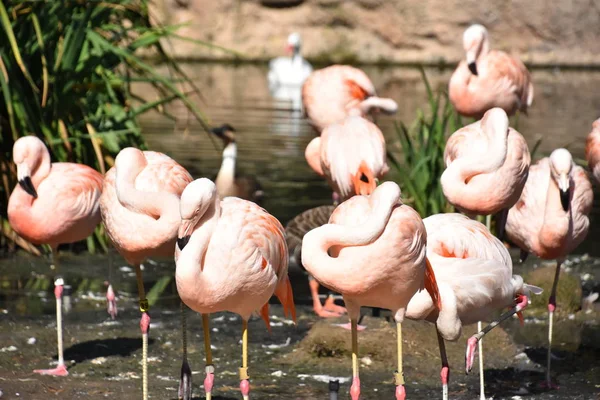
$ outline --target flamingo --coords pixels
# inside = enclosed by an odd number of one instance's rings
[[[301,88],[303,83],[313,71],[311,64],[304,59],[301,54],[301,39],[299,34],[295,32],[289,35],[287,39],[286,52],[291,55],[288,57],[277,57],[269,62],[268,82],[270,91],[276,99],[287,100],[291,100],[293,107],[297,110],[301,109]]]
[[[17,167],[18,184],[10,196],[7,210],[9,223],[14,231],[25,239],[35,244],[48,244],[51,249],[51,268],[57,272],[54,283],[55,287],[57,330],[58,364],[54,369],[38,369],[33,372],[45,375],[64,376],[69,375],[63,359],[62,321],[62,298],[64,279],[58,274],[57,249],[60,244],[80,241],[91,235],[100,221],[99,199],[101,194],[103,177],[99,172],[83,164],[67,163],[51,163],[50,153],[44,143],[36,136],[26,136],[18,139],[13,145],[13,161]]]
[[[585,154],[588,162],[588,165],[596,181],[600,183],[600,118],[593,122],[592,126],[592,130],[588,136],[586,142]]]
[[[484,26],[476,24],[466,29],[463,36],[463,44],[466,55],[466,60],[461,61],[453,74],[449,83],[449,97],[457,112],[464,116],[479,118],[488,110],[495,107],[500,107],[509,115],[513,115],[518,110],[525,112],[531,106],[534,95],[533,84],[528,70],[520,60],[502,51],[490,50],[488,32]]]
[[[222,140],[224,145],[224,149],[222,155],[222,164],[215,180],[219,196],[222,198],[229,196],[239,197],[246,200],[250,200],[259,203],[263,197],[263,192],[260,184],[253,176],[242,176],[238,174],[236,169],[237,151],[237,145],[235,135],[235,129],[230,125],[226,123],[219,127],[211,129],[211,132]]]
[[[498,235],[502,236],[508,210],[518,201],[527,179],[531,159],[526,141],[520,133],[510,127],[507,113],[502,108],[493,108],[485,113],[482,119],[458,130],[447,141],[444,156],[447,167],[441,177],[442,190],[448,201],[461,211],[470,214],[488,215],[486,228],[490,229],[491,222],[490,214],[498,214],[497,223]],[[485,399],[483,369],[482,342],[479,342],[480,360],[480,398]],[[478,330],[482,329],[481,322],[478,322]]]
[[[187,184],[192,181],[192,177],[182,166],[166,155],[158,152],[143,151],[130,147],[120,151],[115,160],[115,165],[106,173],[102,195],[100,199],[100,207],[105,228],[116,249],[130,265],[135,267],[139,297],[139,304],[142,315],[140,323],[143,341],[143,399],[148,400],[147,354],[148,350],[148,334],[150,322],[149,307],[144,288],[141,263],[149,257],[173,257],[175,250],[175,243],[180,222],[179,207],[179,198]],[[187,363],[184,350],[183,375]]]
[[[347,65],[333,65],[313,72],[304,83],[302,90],[302,100],[305,112],[311,124],[319,133],[329,125],[343,121],[348,115],[359,115],[365,117],[370,114],[374,114],[380,111],[390,114],[396,113],[398,107],[395,101],[391,99],[377,97],[374,85],[362,70]]]
[[[204,383],[207,399],[211,399],[214,376],[210,343],[209,314],[222,311],[236,312],[242,319],[242,366],[240,370],[240,389],[244,399],[248,400],[250,391],[247,358],[247,323],[252,313],[258,310],[270,330],[268,301],[274,293],[283,305],[285,314],[291,313],[295,322],[295,309],[291,285],[287,274],[288,262],[288,251],[284,236],[284,230],[278,220],[253,202],[233,197],[220,200],[214,182],[202,177],[190,183],[182,193],[180,208],[181,219],[176,248],[176,281],[179,294],[184,303],[193,310],[202,314],[206,355],[206,377]]]
[[[448,400],[448,382],[450,372],[444,344],[444,340],[456,341],[460,337],[462,326],[482,320],[496,310],[512,306],[512,310],[489,325],[494,328],[502,320],[522,310],[527,304],[527,298],[530,292],[541,293],[541,289],[531,285],[524,284],[520,276],[512,274],[512,261],[507,249],[484,225],[461,214],[450,213],[434,215],[426,218],[423,221],[427,234],[427,256],[431,263],[438,285],[443,310],[439,313],[429,294],[422,291],[415,294],[409,303],[406,312],[406,318],[422,320],[435,323],[442,363],[441,377],[443,388],[443,399]],[[476,343],[492,328],[486,328],[483,332],[474,336],[468,341],[467,356],[467,373],[471,368]]]
[[[593,196],[591,183],[584,169],[574,164],[570,152],[561,148],[553,151],[549,158],[543,158],[530,168],[529,177],[519,200],[509,211],[506,227],[507,238],[522,250],[522,260],[530,252],[543,259],[557,259],[557,265],[548,305],[549,321],[546,384],[549,389],[553,387],[550,374],[553,315],[556,308],[556,291],[562,262],[587,236],[589,225],[588,216],[592,208]]]
[[[404,380],[402,370],[401,324],[409,301],[418,290],[425,287],[439,306],[439,295],[435,278],[425,254],[426,232],[422,221],[417,212],[400,202],[400,188],[394,182],[385,182],[374,190],[370,196],[358,195],[340,204],[333,213],[328,223],[305,234],[302,245],[302,265],[323,285],[342,294],[350,317],[352,334],[352,351],[353,381],[350,391],[353,400],[357,400],[360,395],[360,381],[358,371],[357,321],[360,315],[360,306],[380,307],[391,310],[397,323],[398,369],[395,374],[396,399],[405,399]]]
[[[389,168],[386,161],[386,150],[384,136],[375,124],[359,116],[349,116],[339,123],[328,126],[319,137],[314,138],[308,145],[305,152],[306,159],[310,167],[321,176],[325,176],[336,193],[344,200],[355,194],[370,194],[375,189],[378,179],[388,172]]]
[[[307,210],[298,215],[288,222],[285,228],[286,239],[290,255],[291,264],[299,266],[306,272],[301,262],[301,255],[302,241],[305,234],[311,230],[327,223],[335,208],[335,205],[324,205]],[[329,295],[324,305],[320,301],[318,292],[319,288],[319,283],[309,274],[307,274],[313,303],[314,313],[323,318],[332,317],[339,317],[345,313],[346,309],[335,304],[332,295]]]

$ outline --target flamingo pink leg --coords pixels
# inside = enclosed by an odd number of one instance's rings
[[[352,357],[353,377],[353,381],[350,390],[351,400],[358,400],[360,396],[360,381],[359,374],[358,355],[358,351],[357,324],[357,319],[351,318],[352,349]]]
[[[442,383],[443,391],[443,400],[448,400],[448,386],[450,373],[445,346],[444,340],[439,331],[436,329],[437,334],[441,360],[442,362],[442,367],[440,373]]]
[[[517,298],[517,304],[510,310],[500,316],[497,320],[493,321],[481,331],[469,338],[467,342],[467,348],[465,358],[465,372],[468,374],[472,368],[478,342],[484,336],[503,321],[515,314],[520,312],[528,305],[528,298],[524,295],[519,295]]]
[[[313,308],[315,313],[322,318],[339,317],[343,314],[332,311],[325,310],[319,299],[319,295],[318,291],[319,287],[319,283],[313,278],[309,276],[309,285],[313,302]]]
[[[209,314],[202,314],[204,340],[206,363],[206,376],[204,381],[204,385],[206,396],[206,400],[212,400],[212,390],[214,383],[214,375],[215,369],[212,363],[212,353],[210,337],[210,321]]]
[[[402,355],[402,337],[401,324],[399,318],[396,323],[397,327],[397,345],[398,369],[395,374],[395,380],[396,388],[395,392],[396,400],[405,400],[406,394],[404,384],[403,370]]]
[[[56,313],[57,321],[57,331],[58,353],[58,364],[56,368],[52,369],[37,369],[33,372],[44,375],[63,376],[67,376],[68,372],[65,365],[63,355],[62,320],[62,297],[64,282],[62,278],[58,277],[55,281],[55,288],[54,292],[56,299],[56,305],[57,309]]]
[[[242,366],[239,370],[240,378],[240,390],[243,396],[243,400],[249,400],[249,394],[250,388],[248,370],[247,358],[248,353],[247,349],[248,339],[248,324],[246,320],[243,320],[242,345],[242,351],[243,355],[242,360]]]
[[[546,379],[544,383],[543,381],[543,386],[549,389],[558,389],[559,387],[552,382],[551,375],[551,352],[553,329],[553,315],[556,308],[556,291],[559,278],[561,265],[561,261],[557,261],[557,265],[551,293],[550,294],[548,305],[549,324],[548,333],[548,340],[547,363]]]
[[[115,319],[118,313],[116,298],[114,291],[111,284],[109,284],[107,290],[106,294],[107,304],[107,311],[113,320]]]
[[[323,307],[324,310],[328,311],[342,315],[346,313],[348,311],[343,307],[339,306],[335,304],[334,300],[333,295],[329,295],[324,304]]]

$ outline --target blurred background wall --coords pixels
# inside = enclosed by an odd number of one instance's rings
[[[178,32],[182,35],[217,44],[241,52],[244,59],[268,59],[281,54],[288,34],[294,30],[302,35],[304,56],[314,62],[350,62],[373,63],[382,62],[432,64],[453,64],[462,58],[462,32],[471,23],[481,23],[489,29],[492,48],[502,49],[518,55],[528,64],[542,66],[600,66],[600,1],[592,0],[303,0],[155,0],[153,13],[156,20],[165,23],[191,23]],[[178,41],[166,45],[174,56],[191,59],[224,59],[232,56],[217,50],[200,49],[190,42]]]

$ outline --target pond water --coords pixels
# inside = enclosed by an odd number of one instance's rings
[[[41,394],[62,394],[64,398],[140,398],[140,347],[135,274],[113,250],[106,256],[63,252],[59,265],[70,287],[65,297],[65,344],[67,360],[74,360],[67,380],[33,376],[30,370],[47,365],[55,354],[54,303],[48,260],[19,253],[0,260],[0,390],[6,398],[41,398]],[[243,174],[256,176],[265,190],[264,207],[284,223],[306,209],[331,202],[331,189],[305,164],[304,149],[315,134],[291,101],[276,100],[269,94],[264,65],[187,64],[182,67],[202,90],[202,98],[195,99],[214,127],[227,121],[238,131],[238,170]],[[530,311],[525,330],[514,321],[489,340],[486,376],[490,395],[496,398],[587,399],[596,397],[600,384],[599,309],[592,307],[588,313],[559,312],[555,328],[557,356],[556,371],[563,390],[546,394],[536,386],[543,376],[546,319],[544,310]],[[296,302],[299,306],[299,326],[295,330],[275,319],[278,327],[269,336],[259,320],[251,321],[250,358],[257,398],[290,399],[327,398],[327,383],[315,381],[317,375],[347,377],[350,373],[349,355],[321,361],[306,353],[307,345],[302,342],[318,321],[310,309],[306,277],[295,274],[292,278]],[[556,147],[568,147],[576,158],[583,158],[585,140],[593,120],[600,115],[600,72],[544,70],[533,72],[536,96],[531,112],[518,120],[518,128],[531,146],[542,137],[538,156],[547,155]],[[179,302],[173,276],[173,260],[153,260],[145,263],[144,281],[152,303],[153,323],[150,352],[152,358],[150,391],[154,398],[176,398],[180,363]],[[181,105],[168,109],[177,119],[176,123],[155,114],[145,116],[141,123],[150,149],[165,152],[185,166],[196,177],[215,177],[221,162],[221,145],[208,136]],[[390,146],[396,146],[394,127],[395,120],[410,124],[419,109],[427,110],[427,95],[418,69],[393,67],[365,67],[380,95],[393,98],[399,103],[398,115],[377,118]],[[410,322],[407,326],[406,372],[409,380],[408,392],[411,399],[425,399],[439,396],[437,342],[431,326]],[[239,361],[239,324],[230,316],[213,316],[216,330],[213,336],[218,363],[217,391],[226,399],[237,398],[237,365]],[[572,256],[566,266],[582,284],[584,297],[600,289],[600,247],[596,245],[600,227],[600,193],[596,192],[591,231],[585,243],[574,252],[591,256]],[[374,363],[361,369],[364,399],[392,398],[391,367],[370,353]],[[475,398],[478,392],[478,374],[466,376],[460,372],[464,358],[464,338],[448,345],[450,364],[456,367],[449,393],[455,399]],[[189,315],[190,349],[196,396],[201,394],[203,355],[199,315]],[[108,321],[103,296],[109,279],[118,292],[120,311],[117,322]],[[425,71],[434,90],[445,90],[452,71],[432,69]],[[515,262],[515,273],[526,274],[542,264],[532,256],[524,266]],[[361,346],[369,346],[369,330],[360,334]],[[307,364],[285,361],[287,357],[303,357]],[[369,329],[389,329],[371,319]],[[272,314],[281,316],[281,309],[275,305]],[[337,332],[324,328],[326,337]],[[388,178],[401,182],[402,177],[392,175]],[[347,383],[339,393],[346,397]],[[466,327],[465,332],[471,333],[475,327]],[[28,344],[34,336],[38,344]]]
[[[238,130],[238,170],[243,174],[256,176],[264,188],[266,196],[263,206],[284,223],[306,209],[331,202],[331,191],[326,183],[309,168],[304,157],[305,147],[314,136],[314,132],[291,101],[275,100],[269,91],[266,77],[268,70],[265,65],[195,64],[184,64],[183,68],[201,90],[202,97],[196,100],[213,127],[228,122]],[[548,156],[554,148],[567,147],[576,159],[583,160],[586,135],[591,131],[591,123],[600,116],[600,96],[596,93],[600,83],[600,71],[584,71],[536,70],[532,73],[535,86],[535,100],[528,116],[522,115],[517,122],[517,127],[532,148],[538,139],[542,140],[536,157]],[[196,177],[215,177],[221,162],[221,146],[208,136],[182,106],[169,109],[179,119],[176,123],[160,116],[147,114],[142,121],[145,136],[151,149],[167,153],[181,163]],[[376,120],[392,149],[398,148],[394,125],[397,120],[409,125],[414,121],[418,110],[428,111],[427,94],[419,70],[413,68],[368,66],[362,68],[373,81],[379,95],[395,99],[400,107],[395,116],[381,116]],[[591,231],[586,242],[577,251],[600,256],[600,247],[591,243],[600,233],[600,194],[597,185],[593,185],[596,191]],[[427,69],[426,74],[433,90],[446,91],[452,70]],[[401,182],[402,178],[391,173],[385,178]]]

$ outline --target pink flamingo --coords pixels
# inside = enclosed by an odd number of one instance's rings
[[[70,163],[51,163],[50,154],[43,142],[35,136],[24,136],[15,142],[13,148],[13,160],[17,167],[18,184],[10,196],[8,207],[8,218],[12,229],[25,239],[35,244],[48,244],[51,249],[52,269],[56,269],[55,287],[58,353],[58,365],[52,369],[35,370],[34,372],[46,375],[64,376],[68,375],[63,356],[62,325],[62,296],[64,281],[58,274],[57,249],[60,244],[80,241],[91,235],[101,219],[98,205],[102,189],[102,174],[85,165]]]
[[[242,339],[243,359],[240,371],[240,388],[244,399],[248,400],[250,391],[247,358],[247,323],[252,313],[260,309],[261,315],[270,330],[268,301],[274,293],[283,304],[284,314],[291,313],[295,322],[295,309],[291,285],[287,275],[288,261],[288,252],[283,228],[277,219],[252,202],[233,197],[220,200],[214,183],[204,177],[190,183],[183,192],[180,205],[181,219],[176,250],[176,281],[180,297],[191,309],[202,314],[206,355],[206,377],[204,383],[207,399],[210,400],[214,378],[210,343],[209,314],[222,311],[229,311],[239,314],[243,320]]]
[[[319,133],[330,124],[342,122],[348,115],[359,115],[365,117],[370,114],[374,114],[380,111],[390,114],[397,112],[397,103],[391,99],[377,97],[374,85],[362,70],[347,65],[334,65],[313,72],[305,81],[302,88],[302,99],[305,112],[311,124]]]
[[[550,372],[553,314],[556,307],[555,296],[562,262],[584,239],[588,233],[589,223],[588,216],[591,210],[593,199],[592,187],[584,169],[575,165],[568,150],[560,148],[553,151],[549,158],[543,158],[530,168],[529,177],[519,200],[509,211],[506,227],[507,238],[521,249],[523,260],[529,251],[542,259],[557,259],[556,271],[548,303],[549,319],[547,364],[546,384],[550,389],[552,385]]]
[[[596,180],[600,183],[600,118],[593,122],[592,126],[592,130],[588,136],[586,142],[585,154],[587,159],[589,168]]]
[[[354,196],[337,207],[327,224],[308,232],[304,237],[302,247],[302,264],[323,285],[342,294],[350,317],[352,333],[352,351],[353,381],[350,391],[353,400],[358,399],[360,394],[360,381],[358,371],[357,323],[361,306],[372,306],[391,310],[397,323],[398,369],[395,374],[396,399],[405,399],[404,382],[402,370],[401,324],[409,301],[418,290],[425,287],[439,305],[439,295],[434,275],[425,254],[426,232],[420,217],[413,209],[401,203],[399,186],[392,182],[385,182],[374,190],[370,196]]]
[[[150,322],[149,307],[144,288],[141,266],[142,262],[149,257],[173,257],[178,228],[180,224],[179,205],[179,197],[188,183],[192,181],[191,175],[180,165],[165,154],[149,151],[142,151],[130,147],[120,151],[115,160],[115,165],[106,173],[102,195],[100,199],[100,207],[104,224],[107,232],[115,247],[128,263],[134,266],[136,271],[140,310],[142,314],[140,325],[143,337],[143,399],[148,399],[147,353],[148,347],[148,333]]]
[[[525,112],[531,106],[534,95],[533,86],[529,72],[522,62],[502,51],[490,49],[487,29],[481,25],[475,24],[466,29],[463,36],[463,44],[466,55],[466,61],[461,61],[451,78],[449,85],[449,97],[457,112],[465,116],[479,118],[488,110],[495,107],[501,107],[508,115],[512,115],[518,110]]]
[[[467,350],[467,373],[471,368],[477,343],[491,328],[515,313],[519,313],[527,304],[527,297],[531,291],[536,294],[542,293],[539,288],[525,284],[520,276],[512,274],[512,263],[510,255],[502,242],[492,235],[484,225],[461,214],[448,213],[433,215],[423,220],[427,234],[427,257],[430,261],[437,281],[443,310],[439,312],[428,293],[422,291],[415,294],[409,303],[406,312],[406,318],[425,320],[436,324],[436,328],[442,363],[441,377],[443,388],[443,399],[447,400],[448,394],[449,367],[445,349],[444,340],[456,341],[460,337],[462,326],[482,320],[498,309],[513,306],[512,310],[502,316],[481,332],[469,339]]]
[[[489,215],[502,212],[505,220],[506,211],[517,202],[527,179],[531,159],[526,141],[521,134],[509,126],[508,115],[500,108],[493,108],[485,113],[481,120],[459,129],[447,141],[444,157],[447,167],[441,177],[443,191],[448,201],[461,211],[468,214]]]
[[[459,129],[447,141],[444,157],[447,167],[441,177],[442,190],[448,201],[461,211],[471,215],[487,215],[487,226],[490,230],[491,221],[490,214],[497,214],[497,232],[502,236],[508,210],[517,202],[527,179],[530,162],[530,155],[526,141],[520,133],[510,127],[507,113],[502,108],[493,108],[485,113],[481,120]],[[480,398],[485,399],[484,389],[483,358],[481,355],[479,364],[480,374]],[[483,353],[482,342],[479,342],[479,352]],[[482,330],[480,321],[477,329]]]
[[[308,145],[305,152],[306,159],[310,167],[321,176],[325,176],[335,192],[339,194],[343,201],[355,194],[362,194],[367,195],[373,192],[377,184],[378,179],[388,172],[389,168],[386,162],[386,150],[384,136],[375,124],[359,116],[351,116],[338,123],[331,125],[324,129],[320,137],[314,138]]]

